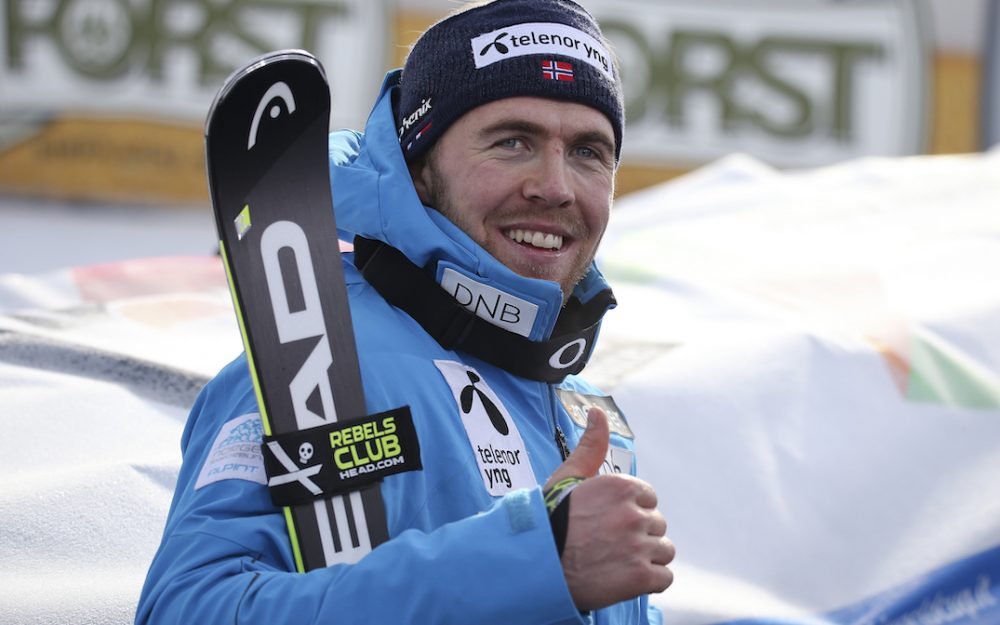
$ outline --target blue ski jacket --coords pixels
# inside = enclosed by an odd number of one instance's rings
[[[298,574],[283,512],[270,503],[260,451],[262,429],[255,395],[244,355],[227,366],[202,391],[192,410],[181,440],[183,460],[160,547],[150,567],[137,610],[136,623],[290,623],[553,624],[562,623],[633,624],[660,623],[660,613],[643,597],[583,615],[576,609],[566,586],[540,487],[562,461],[557,431],[574,447],[585,427],[585,408],[578,400],[601,393],[574,375],[555,385],[521,378],[466,354],[445,350],[407,314],[391,306],[365,281],[346,254],[344,265],[369,414],[409,405],[420,444],[423,469],[387,476],[381,484],[390,539],[357,562]],[[422,205],[416,194],[398,144],[391,103],[398,72],[387,77],[364,134],[344,130],[330,136],[330,171],[338,224],[344,237],[359,235],[383,241],[403,252],[412,263],[430,269],[439,281],[450,281],[533,311],[532,319],[519,318],[517,331],[537,341],[550,335],[563,302],[556,283],[520,277],[499,263],[439,213]],[[607,467],[634,473],[633,439],[623,419],[614,419]],[[498,408],[511,431],[498,449],[495,428],[482,410],[487,400]],[[584,300],[607,286],[595,267],[575,291]],[[464,389],[475,406],[463,412],[460,396]]]

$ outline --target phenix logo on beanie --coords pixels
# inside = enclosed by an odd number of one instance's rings
[[[616,145],[616,160],[620,156],[624,119],[623,98],[617,66],[596,22],[586,10],[570,0],[495,0],[454,14],[433,25],[416,42],[407,58],[399,84],[396,119],[402,151],[407,161],[418,159],[463,114],[483,104],[508,97],[527,96],[551,98],[579,103],[598,109],[608,117],[614,130]]]

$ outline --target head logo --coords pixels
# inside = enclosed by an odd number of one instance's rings
[[[461,407],[463,414],[470,414],[473,407],[474,396],[478,396],[494,428],[502,435],[507,436],[509,433],[509,428],[503,416],[495,405],[486,394],[476,387],[476,383],[481,380],[478,375],[470,371],[466,371],[470,381],[469,385],[463,388],[460,395]]]
[[[502,32],[496,36],[494,40],[486,45],[479,53],[479,56],[483,56],[487,54],[491,47],[495,47],[498,52],[502,54],[506,54],[509,52],[509,48],[504,44],[500,42],[501,38],[508,36],[508,32]]]
[[[273,100],[278,99],[283,102],[289,114],[295,113],[296,107],[294,97],[291,90],[287,84],[279,81],[270,86],[258,103],[249,132],[247,150],[252,149],[256,143],[258,136],[259,125],[268,106]],[[281,113],[281,108],[275,103],[269,110],[269,114],[272,119],[276,119]]]
[[[305,339],[315,340],[309,355],[297,363],[298,369],[288,384],[295,419],[300,428],[324,425],[337,420],[329,369],[333,363],[332,351],[308,238],[301,226],[294,222],[284,220],[273,222],[264,229],[260,239],[260,258],[263,266],[274,325],[279,343],[283,346],[281,354],[293,368],[300,356],[285,356],[285,345]]]

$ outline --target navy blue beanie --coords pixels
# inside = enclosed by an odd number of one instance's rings
[[[454,14],[433,25],[418,39],[407,58],[400,81],[396,120],[402,150],[407,162],[419,158],[461,116],[475,107],[507,97],[531,96],[570,101],[597,108],[609,118],[615,135],[616,162],[620,156],[624,118],[623,98],[617,66],[595,20],[579,5],[569,0],[497,0]]]

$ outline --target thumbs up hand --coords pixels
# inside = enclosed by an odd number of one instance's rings
[[[576,448],[546,481],[545,489],[567,477],[592,477],[596,476],[601,467],[606,456],[610,442],[610,431],[607,415],[599,408],[592,408],[588,413],[588,425]]]
[[[566,540],[561,560],[568,587],[578,610],[593,610],[649,593],[663,591],[672,583],[673,575],[667,565],[674,559],[675,547],[666,536],[666,520],[657,508],[657,496],[651,485],[633,476],[618,474],[597,475],[607,453],[609,442],[609,427],[607,415],[597,407],[588,412],[588,426],[576,448],[548,479],[546,489],[563,479],[574,476],[587,478],[572,491]]]

